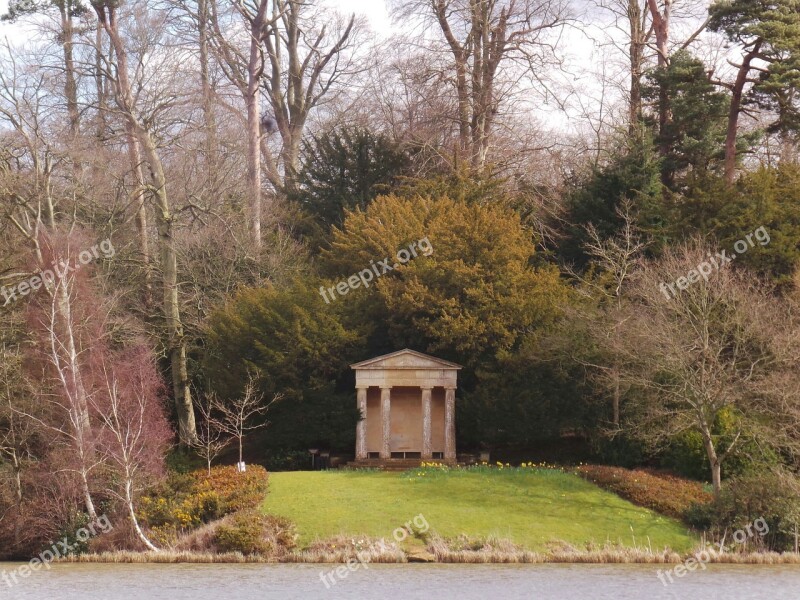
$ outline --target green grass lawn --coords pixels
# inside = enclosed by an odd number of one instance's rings
[[[651,546],[656,551],[668,546],[677,551],[687,551],[697,542],[678,521],[636,506],[574,475],[550,469],[484,469],[472,471],[428,472],[424,475],[390,472],[346,471],[270,473],[269,493],[263,509],[267,512],[287,517],[296,523],[302,544],[340,534],[390,538],[393,530],[421,513],[432,530],[447,538],[464,533],[471,537],[495,536],[509,539],[531,550],[541,550],[547,541],[562,540],[578,545],[591,541],[601,544],[608,540],[630,546]]]

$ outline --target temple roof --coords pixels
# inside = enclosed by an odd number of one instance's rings
[[[353,370],[401,369],[437,369],[460,370],[462,366],[451,362],[408,349],[398,351],[373,358],[350,365]]]

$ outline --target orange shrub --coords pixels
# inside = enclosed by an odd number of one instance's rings
[[[213,468],[210,477],[205,470],[195,471],[192,475],[195,480],[194,488],[198,494],[205,491],[214,493],[220,498],[221,510],[223,515],[247,509],[256,508],[260,506],[266,496],[268,487],[268,472],[263,467],[256,465],[250,465],[245,473],[239,473],[234,466]]]
[[[661,473],[643,470],[632,470],[616,467],[597,465],[583,465],[577,468],[577,473],[581,476],[602,488],[617,494],[635,504],[678,519],[684,519],[687,511],[694,505],[711,503],[713,495],[704,489],[701,483]]]

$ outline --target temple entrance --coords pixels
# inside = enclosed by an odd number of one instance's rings
[[[455,394],[459,365],[410,350],[403,350],[355,364],[358,405],[362,415],[357,431],[356,461],[429,460],[456,461],[455,437]]]

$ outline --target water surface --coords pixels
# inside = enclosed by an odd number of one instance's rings
[[[647,599],[760,600],[800,600],[800,566],[760,566],[708,565],[707,570],[690,572],[667,587],[657,577],[656,568],[664,565],[374,565],[362,566],[340,579],[335,574],[336,565],[154,565],[58,564],[30,575],[11,588],[0,579],[0,599],[37,600],[56,598],[67,600],[206,600],[323,599],[374,600],[521,599],[588,600],[600,599],[631,600]],[[16,569],[18,564],[0,563],[0,572]],[[328,575],[326,586],[321,575]]]

